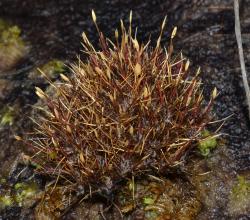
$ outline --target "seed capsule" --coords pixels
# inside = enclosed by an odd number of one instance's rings
[[[174,27],[174,28],[171,35],[171,39],[173,39],[175,36],[177,32],[177,27]]]
[[[39,98],[43,99],[47,98],[46,97],[44,93],[39,87],[35,87],[36,91],[35,93],[36,93]]]
[[[94,10],[92,10],[92,18],[94,23],[96,23],[96,16]]]
[[[135,74],[138,78],[140,76],[141,72],[141,65],[138,63],[137,63],[134,69]]]
[[[132,125],[131,125],[129,129],[130,136],[131,135],[135,134],[134,133],[134,129]]]
[[[214,100],[217,96],[217,88],[215,87],[212,93],[212,97]]]

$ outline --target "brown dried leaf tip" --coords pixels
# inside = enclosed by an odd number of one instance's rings
[[[96,14],[92,12],[93,20],[97,28],[99,36],[100,50],[95,49],[88,39],[85,33],[83,33],[83,45],[87,58],[86,62],[79,60],[78,64],[72,65],[72,77],[61,76],[66,84],[54,85],[57,90],[57,97],[50,97],[38,88],[36,92],[43,100],[47,109],[37,122],[37,135],[31,139],[31,144],[37,150],[33,159],[40,165],[41,172],[50,175],[66,179],[67,183],[75,185],[89,186],[93,189],[107,183],[111,189],[114,183],[131,175],[135,176],[151,172],[163,172],[166,168],[179,162],[196,141],[201,139],[201,132],[211,120],[210,111],[217,92],[213,92],[209,103],[205,107],[201,86],[201,82],[198,77],[199,71],[191,77],[188,72],[189,61],[179,55],[173,55],[172,39],[176,33],[176,27],[171,36],[171,42],[168,50],[160,46],[161,37],[165,23],[164,19],[156,47],[152,48],[149,41],[145,44],[139,43],[133,34],[131,26],[132,12],[130,16],[130,26],[128,32],[121,21],[121,31],[115,30],[115,43],[105,37],[96,24]]]

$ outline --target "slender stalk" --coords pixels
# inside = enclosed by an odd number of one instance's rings
[[[235,31],[238,48],[239,54],[240,63],[241,67],[241,71],[243,80],[243,83],[246,95],[248,107],[249,120],[250,118],[250,90],[249,85],[247,80],[247,76],[245,64],[243,51],[242,42],[241,31],[239,13],[239,2],[238,0],[234,0],[234,4],[235,22]]]

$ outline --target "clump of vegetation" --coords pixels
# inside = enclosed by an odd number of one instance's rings
[[[199,141],[198,146],[199,151],[201,155],[205,157],[209,155],[211,151],[212,150],[216,148],[217,144],[216,136],[212,136],[208,130],[205,130],[201,132],[202,137],[204,137],[204,139]]]
[[[21,58],[25,55],[27,51],[27,47],[21,37],[21,31],[19,27],[15,25],[13,26],[4,21],[0,19],[0,70],[7,70],[12,67],[15,63],[19,62]]]
[[[91,13],[99,35],[100,49],[95,49],[83,32],[83,46],[87,55],[87,61],[79,60],[77,64],[72,65],[72,78],[60,74],[65,83],[59,85],[49,81],[56,90],[56,95],[52,97],[44,93],[40,88],[36,88],[36,94],[43,100],[45,107],[43,112],[36,121],[37,126],[35,134],[28,142],[35,150],[33,161],[40,166],[39,172],[47,175],[56,177],[57,181],[63,180],[65,185],[74,191],[84,188],[85,193],[103,192],[109,195],[121,180],[154,172],[159,174],[165,173],[168,168],[179,163],[190,149],[194,147],[203,138],[201,133],[212,119],[210,112],[217,93],[216,89],[212,92],[209,102],[205,105],[199,76],[200,70],[193,74],[189,70],[189,61],[180,54],[174,54],[172,42],[177,30],[175,27],[170,38],[170,45],[166,48],[161,48],[161,39],[166,20],[165,18],[162,24],[160,34],[155,47],[150,47],[150,40],[144,44],[137,41],[136,35],[132,31],[132,12],[130,16],[130,25],[128,31],[121,20],[121,31],[116,30],[114,42],[104,36],[97,25],[95,13]]]

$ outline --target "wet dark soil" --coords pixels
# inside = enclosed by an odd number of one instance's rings
[[[211,173],[204,192],[204,186],[201,190],[202,207],[196,219],[250,219],[249,210],[233,212],[228,205],[229,199],[229,192],[236,179],[236,175],[242,175],[249,179],[250,159],[250,122],[247,115],[247,109],[241,76],[237,47],[234,32],[234,23],[233,2],[226,0],[178,0],[174,1],[162,0],[105,0],[101,1],[95,0],[63,0],[59,2],[54,0],[39,0],[35,2],[30,0],[0,0],[0,18],[7,20],[19,26],[23,32],[22,37],[30,46],[30,52],[22,61],[9,71],[0,73],[0,79],[6,80],[11,84],[11,88],[0,98],[0,108],[7,105],[15,106],[16,112],[15,120],[12,126],[5,125],[0,131],[0,175],[5,176],[9,173],[14,161],[21,152],[29,152],[27,148],[14,140],[14,134],[21,135],[31,128],[31,123],[27,120],[31,113],[31,105],[37,102],[34,92],[34,86],[46,87],[46,83],[42,83],[28,78],[29,72],[39,65],[55,58],[62,60],[67,63],[74,61],[81,49],[81,34],[84,30],[90,39],[97,43],[97,35],[90,14],[91,9],[95,9],[100,27],[108,36],[112,37],[115,29],[118,25],[121,17],[127,22],[129,12],[132,8],[134,15],[134,26],[139,26],[138,38],[145,41],[149,36],[156,40],[161,22],[166,14],[168,19],[168,26],[165,36],[169,34],[174,26],[178,26],[178,33],[175,42],[175,47],[189,57],[193,67],[201,66],[202,76],[207,97],[215,85],[220,93],[214,109],[217,118],[221,119],[231,115],[224,125],[221,131],[225,143],[224,147],[216,150],[211,158],[204,162],[191,162],[191,166],[198,168],[192,175],[205,171],[199,167],[208,166]],[[250,73],[250,43],[249,39],[250,29],[250,0],[242,0],[241,16],[243,43],[248,73]],[[12,209],[0,214],[0,219],[21,219],[19,208],[15,216]],[[192,177],[191,182],[199,188],[201,179]],[[91,219],[90,215],[84,219]],[[167,42],[167,36],[164,41]]]

